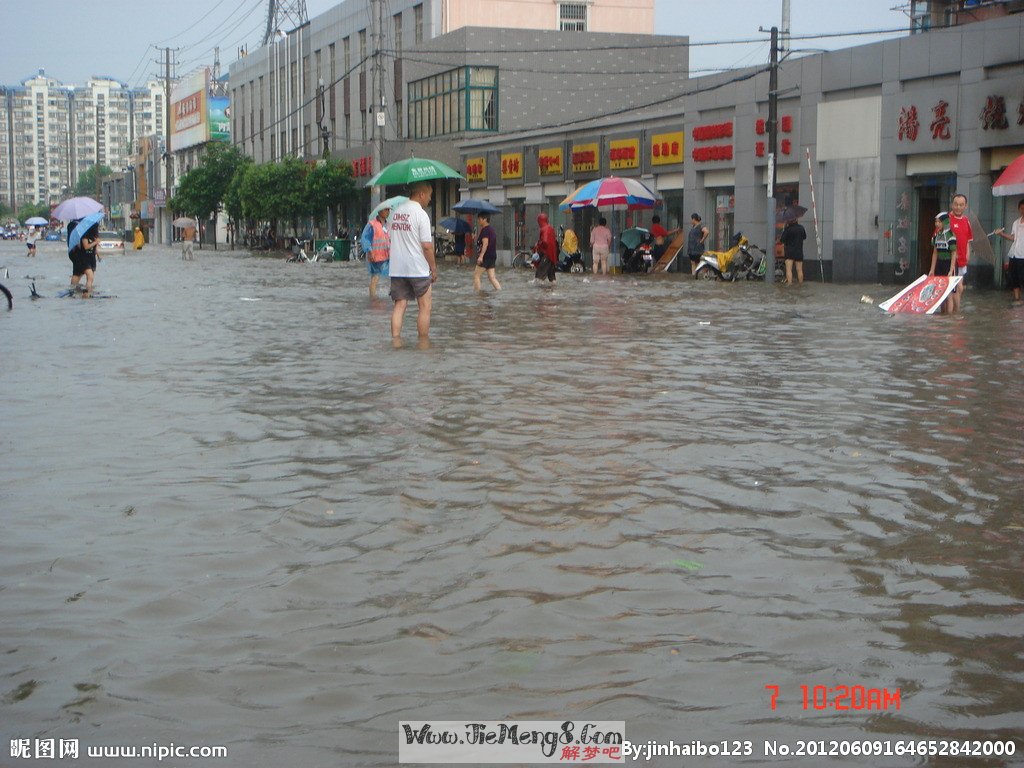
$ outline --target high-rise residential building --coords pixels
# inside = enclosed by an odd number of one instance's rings
[[[127,85],[109,77],[93,76],[83,86],[67,86],[41,71],[16,86],[0,86],[0,199],[13,208],[29,203],[58,201],[74,187],[80,175],[97,163],[118,172],[130,164],[134,141],[140,136],[163,132],[165,128],[164,87],[155,79],[142,88],[130,89]]]

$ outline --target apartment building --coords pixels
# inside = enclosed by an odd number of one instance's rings
[[[80,174],[96,164],[105,165],[116,171],[129,166],[133,142],[140,136],[163,132],[165,128],[164,87],[159,81],[150,81],[145,87],[133,89],[111,77],[92,76],[81,86],[65,85],[41,71],[16,86],[0,86],[0,199],[13,208],[29,202],[57,202],[74,187]]]

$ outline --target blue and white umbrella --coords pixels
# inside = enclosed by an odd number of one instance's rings
[[[497,214],[502,211],[497,207],[485,200],[479,200],[468,198],[461,201],[453,206],[452,210],[461,213],[473,213],[471,214],[486,213]]]
[[[80,220],[71,232],[68,238],[68,251],[69,253],[77,247],[85,233],[96,224],[102,222],[104,215],[101,209],[101,211],[87,215]]]

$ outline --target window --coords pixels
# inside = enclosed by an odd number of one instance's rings
[[[402,23],[402,14],[398,13],[393,16],[393,27],[394,31],[393,35],[394,39],[394,45],[395,55],[401,58],[403,46]]]
[[[351,42],[349,37],[345,37],[343,40],[343,56],[344,76],[347,77],[351,70]]]
[[[559,22],[561,31],[579,31],[583,32],[587,31],[587,7],[585,3],[561,3],[559,7]]]
[[[408,87],[408,138],[419,139],[468,131],[486,131],[493,132],[498,130],[498,70],[492,67],[463,67],[410,83]]]
[[[414,41],[417,45],[423,42],[423,4],[419,4],[413,7],[414,17]]]

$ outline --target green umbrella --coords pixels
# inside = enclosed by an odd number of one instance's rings
[[[415,182],[446,178],[455,179],[462,179],[461,174],[442,162],[429,159],[412,157],[389,164],[367,182],[366,186],[393,185],[410,184]]]

